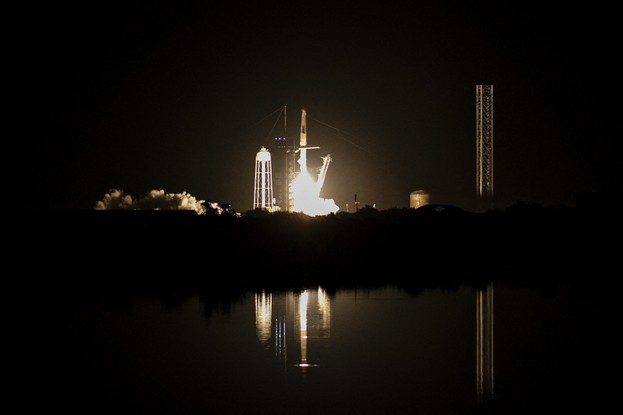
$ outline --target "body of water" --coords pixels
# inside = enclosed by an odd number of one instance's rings
[[[452,290],[432,289],[412,293],[393,286],[327,291],[322,286],[290,291],[247,292],[228,302],[206,303],[199,294],[172,305],[155,298],[136,297],[120,302],[84,299],[78,309],[49,316],[32,328],[28,362],[35,362],[25,379],[28,397],[21,405],[26,412],[40,406],[67,414],[116,413],[166,414],[367,414],[560,413],[570,409],[597,410],[608,398],[605,375],[610,364],[602,313],[594,294],[588,295],[571,284],[545,290],[494,284],[479,288],[464,286]]]

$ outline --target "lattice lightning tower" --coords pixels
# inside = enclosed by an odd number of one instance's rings
[[[476,174],[477,194],[481,210],[489,209],[493,207],[494,184],[494,154],[493,139],[494,135],[493,114],[494,109],[493,96],[493,85],[476,85],[476,125],[477,147],[477,170]]]

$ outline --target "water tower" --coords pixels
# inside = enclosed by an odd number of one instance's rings
[[[272,169],[270,152],[264,147],[262,147],[256,156],[255,167],[255,176],[253,209],[260,209],[272,211],[274,206],[273,189]]]

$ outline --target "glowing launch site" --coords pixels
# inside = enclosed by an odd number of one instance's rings
[[[310,174],[307,161],[308,155],[308,150],[318,150],[318,146],[308,146],[307,140],[306,112],[303,108],[301,115],[300,139],[298,148],[293,146],[285,149],[286,169],[284,184],[285,189],[280,188],[278,192],[279,197],[275,197],[273,185],[272,158],[269,150],[263,146],[257,154],[255,164],[254,209],[262,209],[272,212],[278,211],[299,212],[304,213],[310,216],[325,215],[337,212],[339,208],[332,199],[326,199],[319,197],[326,177],[331,158],[329,154],[322,157],[323,163],[315,178]]]
[[[285,138],[277,139],[280,143],[285,166],[275,178],[270,150],[262,146],[255,157],[255,170],[253,208],[273,212],[282,211],[303,213],[311,216],[326,215],[341,210],[332,199],[325,199],[320,196],[332,159],[329,153],[322,157],[322,164],[317,172],[310,173],[308,157],[321,147],[308,145],[307,128],[307,112],[302,108],[301,113],[299,142],[297,146],[288,144]],[[480,209],[485,210],[493,207],[493,85],[476,85],[476,193]],[[413,190],[409,196],[409,208],[418,208],[429,203],[429,194],[423,190]],[[359,207],[355,197],[355,210]]]
[[[342,163],[338,167],[342,202],[344,206],[340,208],[333,197],[326,198],[323,189],[333,159],[329,153],[315,143],[314,137],[308,137],[307,110],[301,109],[297,141],[283,136],[271,139],[273,145],[262,144],[255,155],[252,209],[270,213],[282,212],[293,213],[302,213],[309,216],[323,216],[340,212],[351,213],[345,197],[345,190],[354,196],[353,211],[358,211],[357,188],[365,187],[369,176],[358,173],[367,166],[361,163],[355,167],[345,168]],[[494,208],[493,191],[494,176],[493,165],[493,85],[476,85],[476,126],[475,130],[476,158],[475,180],[476,192],[472,194],[481,212]],[[225,208],[214,202],[197,199],[187,193],[166,193],[162,190],[153,190],[142,198],[135,198],[121,190],[110,189],[103,199],[96,203],[95,209],[100,210],[118,209],[193,210],[200,214],[205,214],[207,210],[213,210],[220,214]],[[428,191],[417,187],[418,182],[430,182],[430,177],[413,177],[394,170],[393,175],[411,188],[403,187],[411,192],[403,196],[410,209],[416,209],[431,204],[431,197]],[[364,197],[367,201],[366,205],[376,209],[374,192],[369,191]],[[274,110],[269,116],[278,112],[283,119],[286,132],[286,106]],[[349,140],[344,141],[369,154],[375,154]],[[320,121],[319,123],[343,133],[343,131]],[[386,172],[382,180],[391,180]],[[377,180],[377,188],[386,187]],[[473,130],[465,134],[473,137]],[[348,186],[343,185],[345,181],[351,181]],[[242,182],[247,184],[247,179],[243,177]],[[441,202],[435,201],[433,206]]]

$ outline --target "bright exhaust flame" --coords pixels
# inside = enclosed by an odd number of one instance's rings
[[[307,149],[316,149],[319,147],[308,147],[307,142],[306,112],[303,108],[301,116],[300,147],[297,151],[299,154],[298,162],[300,166],[300,172],[290,184],[290,189],[293,199],[293,211],[305,213],[310,216],[326,215],[337,212],[339,208],[332,199],[324,199],[319,196],[321,191],[329,164],[331,160],[330,155],[323,157],[323,164],[319,172],[317,181],[314,181],[307,168]]]
[[[306,166],[304,150],[302,150],[299,162],[301,165],[301,171],[292,182],[290,187],[293,197],[293,210],[296,212],[301,212],[311,216],[319,216],[326,215],[337,212],[339,208],[332,199],[324,199],[319,196],[328,164],[330,160],[329,156],[325,157],[323,166],[319,175],[318,181],[314,181],[307,170]]]

